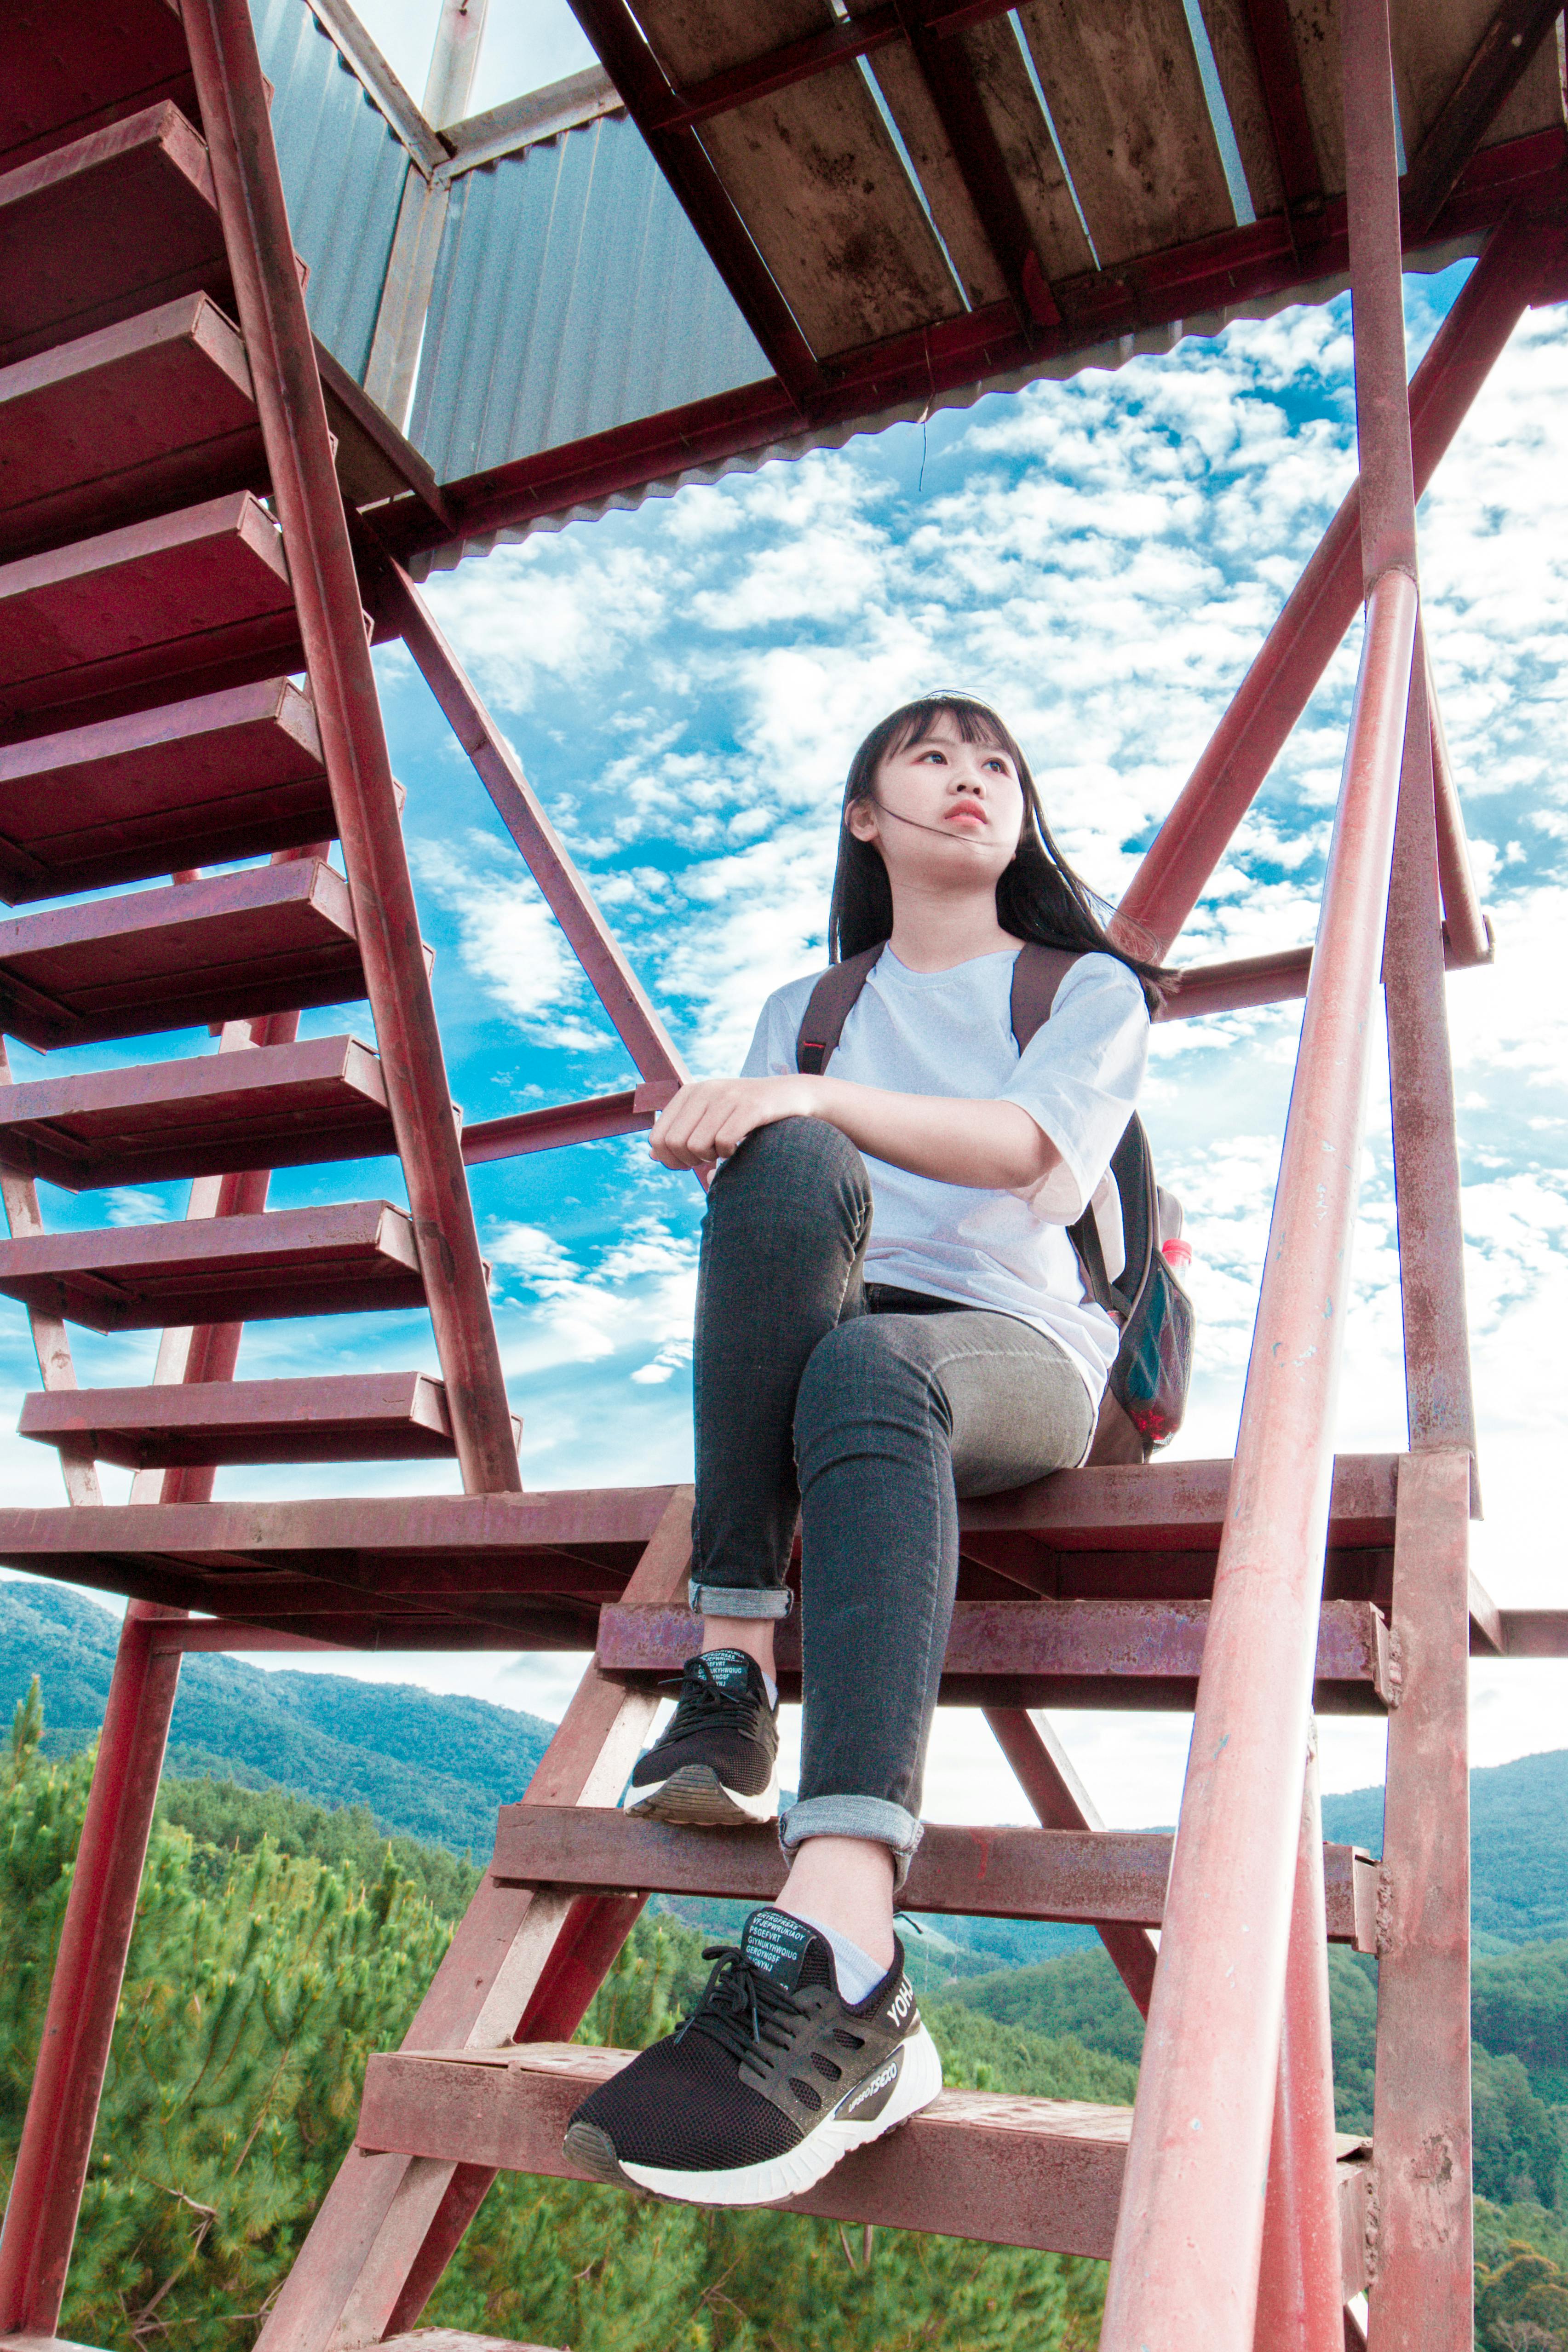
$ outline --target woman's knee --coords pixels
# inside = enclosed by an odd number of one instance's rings
[[[806,1365],[798,1393],[795,1418],[796,1450],[803,1481],[814,1459],[819,1465],[824,1454],[856,1449],[868,1424],[923,1433],[946,1431],[944,1400],[915,1353],[900,1344],[899,1324],[908,1318],[866,1314],[839,1325],[818,1343]]]
[[[762,1194],[777,1214],[849,1213],[860,1218],[870,1213],[870,1180],[859,1150],[835,1128],[816,1118],[792,1118],[755,1129],[719,1169],[709,1192],[709,1213]]]

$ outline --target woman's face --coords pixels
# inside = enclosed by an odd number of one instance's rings
[[[971,885],[979,875],[999,876],[1016,853],[1024,817],[1023,790],[1011,755],[996,744],[964,742],[953,714],[939,712],[929,735],[885,756],[877,769],[873,799],[852,803],[845,820],[857,838],[877,845],[893,879],[903,871],[936,880],[946,871]]]

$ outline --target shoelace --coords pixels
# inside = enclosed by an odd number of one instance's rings
[[[789,2021],[799,2021],[806,2014],[798,2003],[769,1977],[753,1964],[739,1946],[705,1947],[702,1958],[716,1962],[696,2010],[676,2029],[676,2042],[693,2031],[708,2036],[738,2060],[744,2060],[757,2045],[786,2050],[794,2038]]]
[[[718,1684],[702,1658],[690,1661],[681,1677],[664,1677],[662,1686],[679,1687],[681,1694],[674,1714],[662,1738],[664,1741],[671,1740],[726,1715],[750,1719],[756,1713],[756,1700],[748,1689],[734,1693]]]

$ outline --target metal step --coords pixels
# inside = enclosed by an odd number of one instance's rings
[[[229,299],[229,271],[205,144],[176,105],[166,100],[62,147],[56,147],[0,176],[0,360],[5,364],[200,289]]]
[[[110,716],[110,703],[167,703],[191,693],[303,668],[303,656],[279,530],[257,499],[241,491],[0,566],[0,728],[15,739]]]
[[[789,2202],[787,2210],[1103,2259],[1112,2250],[1133,2109],[947,2089],[888,2137],[843,2159],[815,2189]],[[528,2174],[586,2179],[562,2151],[570,2114],[588,2093],[630,2063],[635,2053],[542,2042],[480,2051],[382,2053],[369,2059],[357,2142],[366,2151],[394,2152]],[[1370,2148],[1365,2139],[1339,2135],[1337,2145],[1344,2292],[1347,2298],[1364,2286],[1364,2202]]]
[[[0,1563],[36,1575],[362,1647],[589,1649],[601,1601],[622,1590],[671,1502],[671,1487],[535,1492],[520,1496],[450,1495],[104,1507],[95,1509],[0,1509]]]
[[[939,1696],[941,1705],[1165,1709],[1189,1712],[1194,1706],[1211,1604],[1207,1601],[1131,1600],[967,1601],[960,1598],[955,1608]],[[1382,1714],[1394,1688],[1385,1619],[1370,1601],[1329,1601],[1321,1612],[1314,1704],[1322,1713]],[[597,1654],[601,1669],[618,1677],[668,1677],[701,1648],[701,1620],[684,1608],[608,1605],[601,1613]],[[798,1615],[781,1621],[776,1634],[779,1686],[787,1699],[800,1696],[800,1643]]]
[[[100,1332],[418,1307],[425,1301],[411,1221],[404,1213],[382,1201],[249,1215],[58,1234],[0,1242],[0,1293]]]
[[[235,489],[266,486],[266,461],[244,350],[237,330],[205,294],[197,291],[0,370],[0,561],[47,545],[96,534],[139,517],[185,506]]]
[[[302,859],[0,921],[0,1027],[41,1050],[258,1015],[267,1012],[352,1001],[366,992],[346,881],[322,860]]]
[[[927,1823],[898,1900],[902,1909],[921,1913],[1156,1927],[1162,1924],[1174,1838],[1156,1832],[960,1827]],[[497,1882],[774,1902],[782,1888],[789,1866],[772,1827],[706,1829],[699,1833],[602,1808],[524,1803],[502,1807],[490,1874]],[[1328,1938],[1370,1953],[1376,1950],[1377,1864],[1354,1845],[1324,1843],[1324,1868]]]
[[[7,169],[36,152],[74,139],[170,97],[194,120],[195,97],[178,8],[173,0],[74,0],[66,32],[57,0],[7,0],[5,23],[5,76],[0,82],[0,169]]]
[[[357,1376],[29,1392],[24,1397],[19,1434],[85,1456],[135,1469],[267,1463],[450,1458],[455,1453],[444,1384],[416,1370]]]
[[[110,887],[330,839],[336,831],[314,710],[308,698],[286,678],[273,678],[0,747],[0,895],[12,903]]]
[[[341,1036],[172,1062],[33,1081],[0,1089],[0,1163],[74,1192],[233,1171],[381,1156],[395,1149],[379,1058],[354,1037]]]
[[[0,1511],[0,1566],[117,1593],[371,1645],[389,1639],[392,1612],[403,1646],[592,1647],[602,1602],[615,1601],[676,1494],[669,1486],[536,1493],[522,1496],[393,1496],[373,1499]],[[1074,1549],[1102,1551],[1119,1529],[1129,1577],[1173,1535],[1218,1550],[1231,1465],[1220,1460],[1065,1472],[1030,1488],[960,1505],[962,1540],[976,1528],[1046,1547],[1069,1564]],[[1399,1456],[1342,1456],[1335,1466],[1330,1535],[1375,1537],[1391,1510]],[[1133,1706],[1169,1706],[1159,1678],[1125,1676],[1117,1696]],[[322,1582],[322,1563],[332,1557],[353,1561],[349,1600]],[[1106,1675],[1080,1679],[1088,1704],[1102,1706],[1117,1685]],[[502,1642],[489,1630],[501,1615],[523,1630]],[[1011,1704],[999,1680],[982,1693],[987,1704]],[[1356,1658],[1356,1622],[1347,1631]]]

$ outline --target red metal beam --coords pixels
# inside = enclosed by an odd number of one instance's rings
[[[1490,963],[1494,951],[1490,926],[1481,908],[1471,868],[1464,822],[1431,668],[1429,650],[1423,633],[1423,678],[1430,727],[1430,757],[1434,779],[1437,865],[1448,968]]]
[[[984,1716],[1042,1828],[1103,1830],[1102,1821],[1045,1713],[988,1706]],[[1118,1922],[1096,1921],[1103,1944],[1141,2016],[1147,2017],[1158,1948],[1145,1928]]]
[[[1369,602],[1362,662],[1251,1352],[1125,2181],[1102,2336],[1104,2352],[1200,2341],[1218,2352],[1251,2352],[1312,1664],[1322,1570],[1332,1431],[1354,1222],[1371,1022],[1417,614],[1405,373],[1391,71],[1385,0],[1347,0],[1343,14],[1358,421],[1365,495]]]
[[[465,1487],[512,1493],[520,1487],[508,1406],[406,864],[350,546],[331,453],[315,354],[297,270],[251,19],[244,0],[181,0],[277,509],[283,531],[399,1150],[407,1182],[430,1309]]]
[[[1463,1228],[1453,1076],[1447,1025],[1433,782],[1433,738],[1423,662],[1417,661],[1412,683],[1384,952],[1384,968],[1408,1427],[1412,1449],[1461,1446],[1474,1456],[1476,1433],[1465,1295]]]
[[[1561,0],[1502,0],[1458,81],[1427,131],[1401,185],[1402,223],[1406,235],[1418,236],[1427,232],[1505,100],[1521,79],[1561,13]]]
[[[662,127],[679,102],[624,0],[571,0],[573,10],[747,322],[792,401],[800,408],[822,384],[819,364],[716,172],[692,130]]]
[[[1362,598],[1360,480],[1350,490],[1128,887],[1120,910],[1167,950],[1198,898],[1346,632]],[[1521,216],[1497,232],[1459,294],[1409,386],[1416,495],[1424,491],[1534,290],[1550,251],[1533,224]]]
[[[389,559],[373,586],[380,617],[402,637],[478,774],[632,1058],[645,1078],[679,1081],[685,1074],[672,1040],[512,754],[407,573]]]
[[[1306,1768],[1288,1955],[1278,2084],[1273,2118],[1255,2332],[1255,2352],[1343,2352],[1343,2244],[1336,2159],[1333,2068],[1326,1956],[1321,1815],[1314,1728]]]

